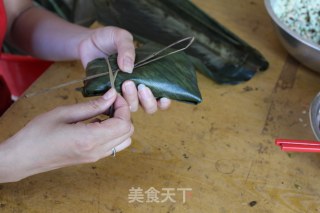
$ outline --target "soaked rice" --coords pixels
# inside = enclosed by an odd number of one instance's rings
[[[299,34],[303,37],[316,43],[320,45],[320,0],[276,0],[274,6],[274,11],[277,16],[290,28],[294,31]]]

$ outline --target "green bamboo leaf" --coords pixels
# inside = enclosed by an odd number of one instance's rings
[[[196,6],[189,0],[123,0],[94,0],[98,15],[98,20],[105,25],[112,25],[122,27],[133,33],[141,36],[158,43],[165,44],[175,41],[182,37],[195,36],[196,40],[190,48],[186,52],[191,56],[198,59],[196,66],[204,69],[199,70],[209,77],[220,83],[229,83],[233,84],[251,79],[257,71],[267,69],[268,63],[261,53],[249,45],[225,27],[209,16]]]
[[[150,63],[138,68],[134,69],[133,73],[129,74],[124,72],[118,72],[115,82],[116,90],[121,93],[121,86],[124,81],[128,80],[132,80],[136,85],[143,84],[150,88],[156,98],[166,97],[173,100],[196,104],[200,103],[202,100],[200,92],[197,83],[196,75],[194,67],[185,53],[180,52]],[[82,91],[84,96],[89,96],[102,95],[111,87],[109,75],[106,75],[101,77],[85,81]],[[107,64],[104,58],[100,58],[89,63],[86,69],[86,75],[89,76],[101,73],[108,71]],[[136,62],[137,62],[143,59],[147,56],[163,48],[163,46],[155,43],[149,43],[136,50]],[[118,69],[116,58],[117,55],[113,55],[108,57],[113,71]]]

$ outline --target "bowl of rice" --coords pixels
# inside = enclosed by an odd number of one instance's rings
[[[320,0],[265,0],[265,6],[274,24],[278,36],[281,42],[290,54],[300,62],[311,69],[320,72]]]

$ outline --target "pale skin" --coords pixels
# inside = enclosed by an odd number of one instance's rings
[[[114,147],[118,152],[130,146],[134,129],[130,117],[130,113],[138,110],[139,103],[145,112],[152,114],[159,109],[163,110],[168,108],[171,100],[163,98],[157,102],[150,89],[140,84],[137,89],[133,82],[127,81],[122,85],[123,97],[117,94],[115,90],[111,89],[101,97],[91,101],[73,105],[59,107],[37,117],[32,120],[22,129],[12,137],[0,143],[0,182],[15,182],[32,175],[68,166],[84,163],[94,162],[100,159],[111,155]],[[104,57],[117,52],[118,56],[117,61],[121,70],[125,72],[132,72],[135,55],[132,34],[122,29],[114,27],[105,27],[97,29],[89,29],[69,23],[42,9],[33,7],[31,0],[4,0],[8,20],[7,39],[18,47],[35,56],[45,59],[58,61],[65,60],[81,60],[84,67],[92,60],[98,57]],[[112,104],[116,105],[114,117],[103,121],[96,121],[88,123],[83,123],[84,120],[91,120],[98,115],[106,113]]]

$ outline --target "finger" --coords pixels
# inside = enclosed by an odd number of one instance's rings
[[[120,70],[124,71],[125,72],[132,73],[134,67],[135,51],[135,50],[133,42],[133,38],[131,34],[127,31],[118,28],[115,33],[115,41],[114,43],[116,47],[118,53],[117,62],[119,66]]]
[[[122,96],[118,95],[117,94],[117,98],[114,104],[115,110],[114,117],[112,118],[117,119],[118,119],[131,122],[131,114],[128,103],[125,100]]]
[[[114,103],[115,109],[114,117],[100,122],[90,123],[83,125],[82,123],[78,123],[75,125],[75,130],[78,134],[82,135],[87,138],[86,141],[95,141],[96,144],[103,144],[107,141],[113,141],[113,143],[117,143],[122,141],[129,137],[133,134],[134,128],[131,122],[130,117],[130,111],[127,102],[119,95]],[[118,144],[113,144],[114,147]]]
[[[167,98],[162,98],[158,101],[157,105],[158,103],[158,108],[161,110],[165,110],[169,108],[171,103],[171,100]]]
[[[123,29],[115,27],[108,27],[98,30],[93,36],[93,43],[99,50],[107,55],[110,55],[117,52],[118,53],[117,62],[119,66],[120,70],[131,73],[133,69],[135,56],[135,50],[133,42],[133,36],[127,31]],[[108,40],[108,42],[105,41]]]
[[[109,45],[111,50],[112,42],[108,42],[112,39],[105,39],[109,37],[108,32],[108,28],[104,27],[106,28],[100,28],[93,30],[92,31],[91,35],[89,35],[87,39],[83,40],[80,44],[79,49],[80,58],[84,68],[86,68],[88,63],[93,60],[97,58],[103,58],[107,56],[105,55],[109,55],[102,49],[106,49],[109,47],[105,45]],[[111,54],[115,52],[114,48],[108,53]]]
[[[84,41],[83,41],[80,46],[80,57],[83,67],[86,68],[88,63],[98,58],[102,58],[106,57],[106,54],[98,48],[96,44],[94,43],[93,39],[88,39]]]
[[[68,106],[59,107],[49,113],[60,121],[62,121],[66,123],[73,123],[85,120],[106,112],[109,107],[113,104],[116,99],[117,95],[116,91],[113,89],[111,89],[101,97],[97,99],[82,103]]]
[[[107,129],[105,128],[103,132],[100,132],[105,135],[103,136],[96,140],[97,145],[98,143],[101,149],[105,149],[107,146],[110,149],[117,146],[132,136],[134,131],[134,128],[132,124],[128,124],[130,125],[130,128],[126,130],[122,127],[125,127],[125,125],[115,125],[111,128]]]
[[[135,51],[132,39],[132,35],[130,38],[128,34],[126,37],[124,35],[122,39],[120,38],[118,38],[116,42],[118,54],[117,60],[120,70],[121,70],[128,73],[132,73],[134,64],[135,55]]]
[[[131,138],[133,130],[125,134],[121,134],[121,130],[119,130],[119,126],[113,126],[113,129],[98,128],[93,125],[94,124],[90,124],[85,127],[87,128],[80,127],[76,128],[76,127],[72,130],[74,135],[77,135],[74,145],[74,152],[84,157],[84,162],[94,162],[104,157],[108,156],[112,154],[112,148],[115,147],[117,152],[122,150],[131,144]],[[96,130],[100,130],[99,132]],[[102,127],[102,125],[99,126]]]
[[[118,52],[118,56],[117,60],[119,67],[122,71],[128,72],[132,72],[135,55],[135,50],[133,42],[133,38],[131,34],[127,31],[123,29],[116,27],[104,27],[95,30],[90,36],[90,37],[82,42],[80,46],[80,56],[83,66],[86,67],[89,62],[97,58],[108,56]]]
[[[117,27],[104,27],[96,30],[92,35],[92,41],[93,45],[105,55],[110,55],[116,53],[118,49],[117,46],[115,42],[119,39],[121,40],[123,38],[117,38],[117,37],[121,31],[126,31],[122,29]],[[131,34],[129,33],[128,33],[129,35]]]
[[[157,102],[150,89],[144,85],[142,84],[141,83],[138,87],[138,94],[140,102],[146,113],[151,114],[157,111]]]
[[[112,149],[114,148],[116,152],[115,154],[125,149],[131,145],[132,141],[132,139],[130,138],[128,138],[118,145],[114,147],[112,147],[106,146],[105,149],[101,149],[106,151],[104,152],[102,157],[112,156],[114,154]]]
[[[123,95],[125,99],[129,105],[130,111],[133,112],[137,111],[139,106],[139,103],[137,90],[135,85],[134,82],[130,81],[125,81],[122,86]]]
[[[118,145],[128,138],[131,137],[134,131],[134,128],[131,122],[113,118],[106,120],[102,122],[90,123],[86,124],[80,123],[74,124],[72,127],[72,131],[77,138],[82,138],[79,140],[77,140],[77,145],[80,150],[91,150],[96,146],[98,150],[103,147],[109,146],[110,149]]]

